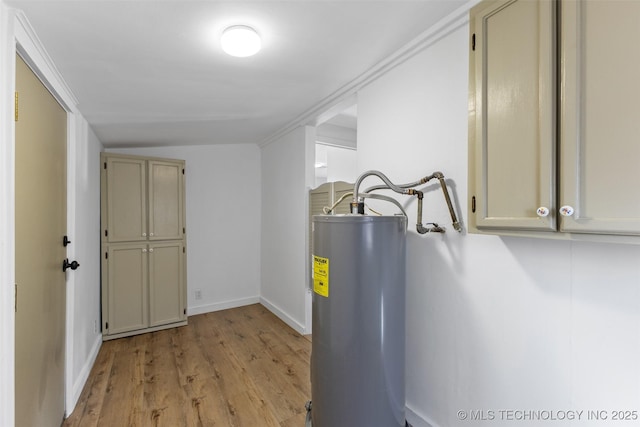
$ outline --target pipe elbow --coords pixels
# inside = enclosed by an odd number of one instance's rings
[[[413,189],[407,189],[405,194],[410,195],[415,195],[420,200],[422,200],[424,196],[424,193],[421,191]]]

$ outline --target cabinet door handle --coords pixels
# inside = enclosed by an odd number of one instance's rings
[[[560,215],[567,217],[572,216],[574,213],[574,209],[573,207],[568,205],[565,205],[561,207],[559,211]]]
[[[537,209],[536,214],[540,217],[545,217],[549,215],[550,211],[547,207],[542,206]]]
[[[145,253],[147,252],[147,249],[142,249],[142,252]]]
[[[153,253],[154,251],[154,249],[152,248],[148,250],[150,251],[148,252]]]
[[[146,233],[142,233],[142,237],[146,237],[148,235]]]
[[[154,235],[153,231],[151,234],[150,232],[150,237],[153,237]]]

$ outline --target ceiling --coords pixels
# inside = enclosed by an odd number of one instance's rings
[[[250,143],[263,143],[305,112],[313,108],[418,36],[442,18],[465,4],[468,0],[395,0],[377,1],[355,0],[334,1],[326,0],[269,1],[123,0],[5,0],[7,4],[23,11],[50,56],[79,102],[78,107],[106,147]],[[263,49],[255,56],[247,58],[230,57],[222,52],[218,42],[222,29],[235,24],[252,25],[263,37]]]

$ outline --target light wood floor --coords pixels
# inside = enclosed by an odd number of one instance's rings
[[[87,426],[131,427],[136,426],[187,426],[304,427],[305,404],[310,398],[309,364],[312,342],[287,326],[262,306],[256,305],[189,317],[188,326],[104,342],[75,410],[64,423],[64,427]]]

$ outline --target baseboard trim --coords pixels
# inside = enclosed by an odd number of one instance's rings
[[[79,399],[85,385],[88,379],[97,357],[102,344],[102,337],[99,333],[96,337],[88,357],[85,362],[77,378],[72,387],[71,394],[68,401],[69,405],[66,409],[66,417],[70,416],[73,412]]]
[[[281,309],[271,302],[264,297],[260,297],[260,303],[289,326],[295,330],[303,336],[306,332],[306,327],[294,319]]]
[[[261,298],[258,295],[253,297],[243,298],[239,299],[197,306],[191,307],[188,308],[188,315],[195,315],[218,311],[228,309],[249,305],[259,303],[261,302]]]

